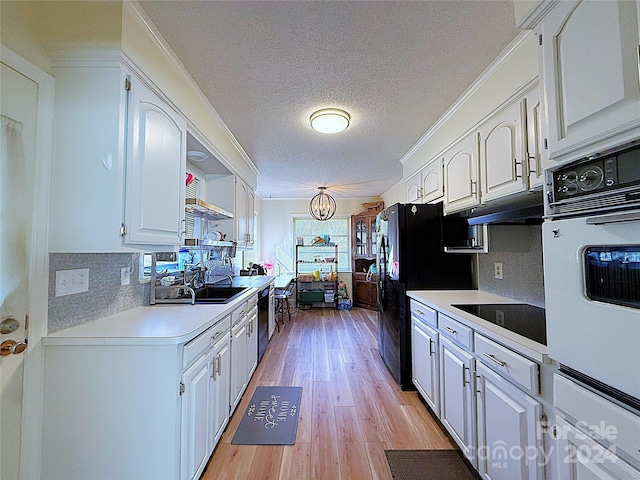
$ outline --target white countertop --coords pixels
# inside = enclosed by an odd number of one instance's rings
[[[219,321],[252,296],[258,292],[259,288],[254,287],[249,289],[240,296],[227,304],[158,304],[151,306],[142,306],[47,335],[42,340],[43,345],[166,345],[185,343]],[[261,280],[266,282],[264,275]],[[274,281],[271,276],[268,281]]]
[[[530,339],[456,308],[451,305],[456,304],[504,304],[525,303],[506,297],[478,290],[414,290],[406,292],[408,296],[449,316],[458,321],[520,353],[540,362],[548,363],[550,360],[547,347]]]

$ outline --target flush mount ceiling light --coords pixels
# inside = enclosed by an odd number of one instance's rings
[[[350,115],[345,111],[333,108],[326,108],[314,112],[310,117],[310,123],[312,128],[320,133],[331,134],[339,133],[347,128],[350,122]]]
[[[210,156],[205,153],[200,151],[193,151],[193,150],[187,152],[187,157],[190,161],[195,162],[202,162],[208,158]]]
[[[336,203],[333,197],[323,191],[327,188],[323,186],[317,188],[321,191],[312,198],[309,204],[309,211],[312,216],[313,217],[318,220],[323,221],[330,219],[336,213]]]

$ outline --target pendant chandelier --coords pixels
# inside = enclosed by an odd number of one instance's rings
[[[317,188],[321,191],[312,198],[309,204],[309,211],[313,218],[321,221],[325,221],[333,217],[336,211],[336,203],[333,197],[323,191],[327,188],[323,186]]]

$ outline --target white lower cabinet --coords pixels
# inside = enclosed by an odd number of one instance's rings
[[[478,437],[477,449],[478,470],[483,478],[495,480],[531,479],[544,479],[543,444],[538,427],[538,420],[542,412],[541,403],[520,390],[480,362],[476,362],[476,390]]]
[[[456,441],[473,466],[477,467],[477,460],[475,454],[476,437],[475,426],[476,421],[475,408],[473,372],[474,364],[474,357],[457,346],[443,336],[440,336],[440,367],[441,411],[441,421]]]
[[[412,363],[413,383],[427,403],[438,416],[440,412],[438,358],[438,333],[433,329],[423,323],[414,315],[412,315]]]
[[[545,480],[550,452],[543,439],[547,434],[540,421],[545,419],[543,399],[540,395],[540,368],[539,364],[486,336],[476,333],[470,325],[464,324],[450,316],[411,299],[411,328],[413,381],[418,391],[483,479],[490,480]]]
[[[231,314],[234,322],[231,333],[231,354],[232,362],[234,367],[230,381],[230,411],[233,412],[237,406],[257,366],[258,354],[257,297],[254,297]]]
[[[220,438],[229,420],[230,415],[229,404],[229,394],[231,363],[230,336],[228,333],[213,347],[213,363],[214,371],[212,372],[213,384],[212,400],[213,406],[213,426],[212,431],[213,437],[212,447],[209,456],[213,452],[213,448]]]
[[[212,430],[214,418],[213,386],[214,358],[214,352],[210,350],[204,355],[182,375],[182,383],[184,387],[181,427],[182,450],[181,455],[181,478],[188,479],[194,478],[203,471],[212,449],[213,437]]]
[[[42,478],[89,478],[107,480],[119,478],[151,478],[159,480],[192,480],[200,477],[230,418],[231,393],[235,375],[242,379],[241,388],[243,393],[257,365],[257,295],[234,311],[214,320],[214,324],[185,343],[173,343],[165,337],[132,343],[130,338],[90,336],[86,338],[70,337],[43,338],[44,388],[42,438]],[[240,336],[240,342],[231,338],[232,316],[241,314],[241,329],[234,328],[233,333]],[[199,306],[173,307],[184,309],[187,318],[195,313],[187,311]]]

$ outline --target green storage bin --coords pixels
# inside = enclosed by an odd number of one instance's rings
[[[304,303],[323,302],[324,298],[324,290],[304,290],[299,292],[299,302]]]

